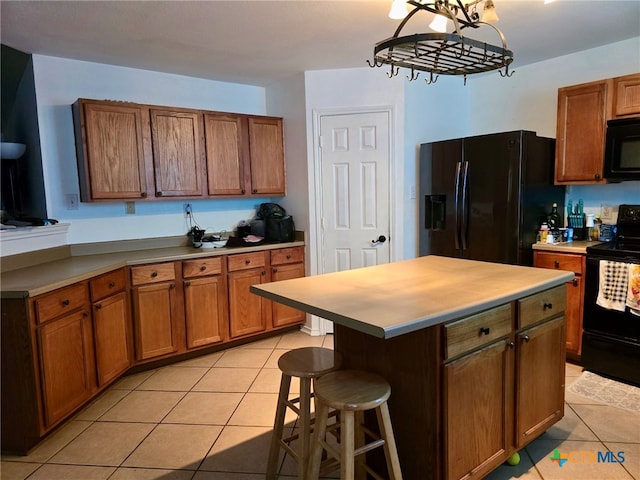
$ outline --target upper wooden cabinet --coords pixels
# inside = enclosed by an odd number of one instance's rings
[[[282,118],[257,117],[248,117],[248,123],[251,177],[251,194],[285,195],[284,147]]]
[[[76,146],[80,185],[81,201],[130,199],[143,198],[147,195],[147,181],[145,167],[145,140],[148,141],[148,121],[143,108],[139,105],[85,100],[80,99],[73,105],[74,123],[76,131]]]
[[[603,173],[606,127],[607,120],[640,114],[640,73],[565,87],[558,89],[555,179],[555,184],[592,184],[605,183]]]
[[[285,195],[284,147],[282,119],[273,117],[258,117],[228,114],[204,113],[205,128],[208,192],[210,196],[227,195]]]
[[[258,195],[285,195],[285,178],[283,124],[281,118],[244,115],[119,102],[79,99],[73,106],[81,197],[82,201],[128,200]]]
[[[204,160],[202,126],[202,117],[199,112],[189,111],[157,110],[151,109],[150,113],[153,153],[153,162],[155,182],[155,196],[160,197],[182,196],[193,197],[203,196],[204,191]]]
[[[631,115],[640,115],[640,73],[621,77],[617,77],[613,79],[614,107],[614,115],[617,117],[623,117]]]
[[[605,140],[606,119],[610,117],[611,107],[611,102],[607,100],[611,86],[608,80],[558,89],[557,134],[556,145],[555,184],[580,183],[604,183],[603,174],[603,164]]]

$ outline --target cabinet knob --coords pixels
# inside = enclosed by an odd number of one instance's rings
[[[170,284],[170,289],[174,289],[176,288],[175,284],[171,283],[173,284]]]
[[[141,197],[143,197],[143,198],[147,197],[147,192],[141,192]]]
[[[245,262],[246,265],[248,265],[252,262],[248,259],[246,259]]]
[[[273,271],[272,269],[273,273],[277,273],[278,269],[277,268],[273,268]]]
[[[594,179],[596,180],[600,180],[601,176],[599,173],[597,173],[594,175]]]
[[[556,269],[560,267],[560,262],[556,260],[554,262],[554,266]]]
[[[102,304],[99,303],[95,305],[95,308],[99,310],[102,308]]]
[[[489,335],[490,331],[490,328],[488,327],[481,327],[480,330],[480,334],[483,335]]]
[[[186,288],[187,287],[191,286],[191,282],[190,281],[186,281],[185,284]]]
[[[543,310],[552,309],[553,307],[554,306],[550,303],[544,303],[543,306]]]
[[[206,269],[207,268],[206,265],[201,265],[200,267],[200,271],[204,272]]]
[[[151,277],[154,278],[158,276],[158,272],[156,271],[154,271],[151,273]]]
[[[575,277],[572,281],[573,286],[576,287],[578,286],[578,281]]]
[[[241,191],[242,194],[245,194],[246,192],[245,188],[244,190],[243,188]]]
[[[68,299],[66,299],[61,302],[64,307],[69,306],[70,302]]]
[[[521,340],[526,343],[528,343],[530,341],[530,337],[527,335],[523,335],[522,337],[521,335]]]
[[[261,275],[265,276],[263,275],[266,275],[266,271],[262,271],[261,274]]]
[[[290,259],[291,258],[291,254],[289,254],[285,256],[287,257],[285,258]]]
[[[83,311],[82,314],[83,317],[86,318],[90,316],[89,312],[85,311]]]
[[[160,197],[163,196],[163,192],[159,191],[155,193],[156,197]]]
[[[514,349],[515,347],[515,342],[510,341],[507,345],[509,348],[510,349]]]
[[[253,189],[252,192],[253,193],[258,193],[258,190],[257,189]]]
[[[114,288],[115,286],[115,282],[111,281],[108,286],[110,288]]]

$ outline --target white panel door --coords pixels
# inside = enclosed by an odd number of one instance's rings
[[[320,125],[321,206],[322,246],[322,274],[390,262],[389,232],[390,228],[390,214],[389,209],[390,195],[389,179],[390,163],[389,112],[359,113],[321,116]]]

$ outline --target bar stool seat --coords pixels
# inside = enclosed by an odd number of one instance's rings
[[[401,472],[387,402],[391,392],[390,384],[380,376],[372,373],[354,370],[340,370],[325,374],[315,382],[315,392],[317,404],[316,421],[312,439],[312,450],[307,478],[314,480],[319,479],[322,453],[326,450],[327,454],[340,462],[341,480],[354,480],[356,461],[363,469],[376,478],[383,478],[366,465],[363,457],[357,457],[375,448],[383,446],[385,454],[389,478],[393,480],[402,480]],[[327,421],[330,407],[339,412],[340,437],[339,450],[326,442]],[[364,411],[375,409],[380,435],[363,426]],[[368,437],[373,441],[365,444],[364,440]]]
[[[282,373],[275,419],[271,442],[266,475],[267,480],[276,480],[281,449],[288,453],[297,461],[298,471],[298,478],[302,480],[306,478],[308,461],[310,453],[312,420],[310,402],[314,395],[312,391],[312,382],[315,383],[315,379],[340,367],[341,363],[341,355],[327,348],[313,347],[305,347],[292,350],[282,355],[278,361],[278,366]],[[286,408],[293,410],[298,415],[299,434],[283,438]],[[299,397],[289,400],[290,386],[292,377],[300,378],[300,392]],[[299,440],[298,452],[292,448],[290,444],[295,439]]]

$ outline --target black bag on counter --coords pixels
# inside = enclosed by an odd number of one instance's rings
[[[262,203],[259,207],[256,216],[260,219],[266,219],[270,217],[278,217],[282,218],[286,216],[286,212],[284,208],[279,205],[275,203]]]
[[[286,242],[292,242],[295,238],[295,226],[292,218],[289,214],[282,217],[270,216],[265,218],[265,240],[269,242],[275,242],[279,243]]]

